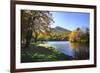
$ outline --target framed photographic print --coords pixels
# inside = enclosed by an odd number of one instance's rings
[[[11,72],[17,72],[36,71],[49,70],[66,69],[79,68],[96,67],[96,6],[90,5],[83,5],[71,4],[51,3],[36,2],[20,1],[11,1]]]

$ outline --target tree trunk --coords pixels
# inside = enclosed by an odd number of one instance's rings
[[[30,43],[32,36],[32,30],[30,28],[27,32],[26,37],[26,46],[27,48],[30,44]]]
[[[36,31],[35,33],[34,42],[37,43],[38,37],[38,33]]]
[[[37,38],[38,37],[34,38],[34,42],[37,43]]]

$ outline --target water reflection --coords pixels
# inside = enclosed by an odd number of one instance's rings
[[[74,59],[80,59],[78,60],[85,59],[89,59],[89,47],[85,45],[87,44],[82,43],[70,43],[72,50],[73,48]]]
[[[70,42],[64,41],[50,41],[47,43],[53,46],[54,46],[55,49],[67,55],[72,56],[73,56],[73,51],[70,46]]]
[[[54,46],[56,50],[57,50],[65,54],[66,55],[72,56],[74,58],[72,59],[78,60],[89,59],[89,47],[82,43],[72,43],[68,41],[48,41],[48,44]]]

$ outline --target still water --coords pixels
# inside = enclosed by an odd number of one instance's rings
[[[78,59],[89,59],[89,48],[87,46],[78,44],[76,43],[71,43],[68,41],[48,41],[47,43],[50,45],[55,47],[55,49],[65,54],[66,55],[72,56],[73,58]]]

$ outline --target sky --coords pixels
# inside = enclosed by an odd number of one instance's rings
[[[79,27],[80,28],[89,28],[90,24],[90,14],[89,13],[75,12],[50,12],[52,15],[53,19],[55,23],[54,23],[50,26],[53,28],[57,26],[59,26],[65,28],[69,30],[74,30]]]

